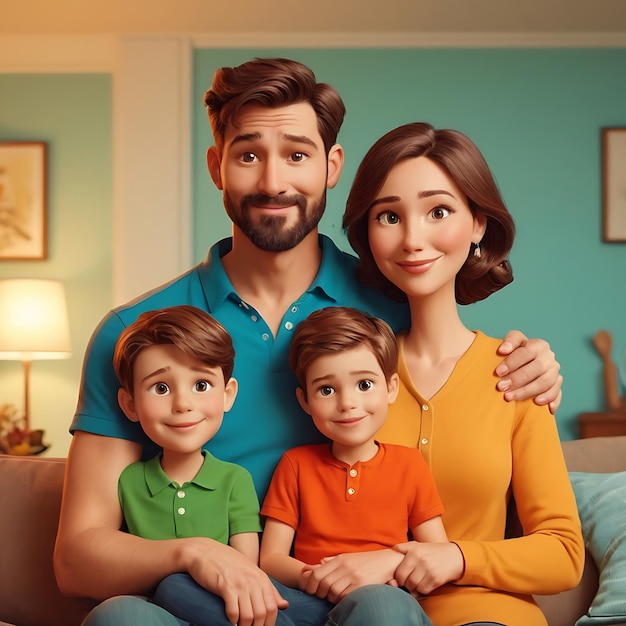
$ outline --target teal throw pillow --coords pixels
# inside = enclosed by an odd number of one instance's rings
[[[576,626],[584,626],[626,623],[626,472],[608,474],[596,473],[570,472],[570,478],[576,498],[586,546],[595,561],[600,574],[598,591],[586,615],[576,621]]]

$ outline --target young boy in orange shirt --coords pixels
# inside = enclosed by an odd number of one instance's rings
[[[316,426],[330,441],[325,444],[300,446],[286,452],[277,466],[261,510],[266,519],[262,538],[260,565],[271,577],[283,584],[334,603],[357,589],[342,576],[351,568],[348,580],[354,580],[353,572],[359,570],[359,553],[377,551],[376,571],[381,583],[394,586],[394,571],[405,555],[393,550],[394,545],[406,542],[410,534],[415,541],[448,542],[441,518],[443,508],[428,466],[417,449],[381,443],[374,439],[398,393],[397,344],[392,330],[384,321],[345,307],[331,307],[314,312],[297,326],[290,348],[290,365],[298,379],[297,398]],[[400,614],[396,623],[413,623]]]

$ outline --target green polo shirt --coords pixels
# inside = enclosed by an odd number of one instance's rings
[[[159,455],[145,462],[136,462],[125,468],[120,477],[118,485],[119,500],[129,532],[147,539],[167,539],[191,537],[208,537],[227,545],[231,535],[246,532],[260,532],[259,504],[250,474],[240,466],[217,459],[204,450],[205,461],[193,480],[180,486],[166,475],[161,468]]]

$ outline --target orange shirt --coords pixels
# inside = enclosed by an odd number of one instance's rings
[[[495,366],[503,359],[495,352],[501,341],[478,332],[472,345],[459,361],[446,384],[429,401],[421,396],[410,378],[401,345],[399,372],[401,380],[400,392],[378,437],[382,440],[419,448],[431,469],[445,508],[443,520],[449,539],[459,545],[465,560],[465,575],[454,585],[447,585],[420,601],[435,626],[455,626],[476,621],[492,621],[514,626],[544,626],[546,621],[530,594],[553,594],[575,586],[580,578],[584,561],[584,548],[576,505],[563,457],[555,420],[547,408],[535,405],[533,401],[505,402],[496,388]],[[523,538],[504,540],[507,505],[513,494],[525,534]]]
[[[408,530],[442,513],[443,509],[429,469],[418,450],[401,446],[379,444],[379,450],[372,459],[349,466],[332,455],[329,443],[297,447],[286,452],[277,466],[261,510],[261,514],[283,522],[295,529],[294,557],[306,563],[315,565],[324,557],[347,553],[376,550],[391,547],[408,539]]]

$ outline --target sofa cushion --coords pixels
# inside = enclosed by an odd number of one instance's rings
[[[65,459],[46,459],[39,457],[0,456],[0,509],[2,520],[2,550],[0,554],[0,622],[33,626],[78,626],[94,602],[63,597],[57,587],[54,575],[52,558],[60,506],[65,464]]]
[[[604,474],[600,473],[570,472],[570,477],[578,505],[586,545],[600,571],[599,588],[586,614],[576,622],[576,626],[589,626],[593,624],[616,624],[626,621],[626,545],[626,472]]]

